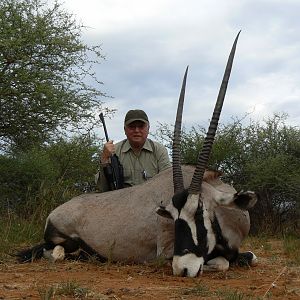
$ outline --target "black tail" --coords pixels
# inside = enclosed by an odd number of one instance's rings
[[[16,257],[18,262],[21,263],[26,263],[31,262],[37,259],[41,259],[43,256],[44,249],[47,250],[53,248],[53,244],[50,245],[50,243],[42,243],[30,248],[29,248],[22,250],[15,254]]]

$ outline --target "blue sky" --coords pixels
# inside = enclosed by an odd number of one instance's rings
[[[218,92],[228,55],[236,34],[241,31],[230,81],[220,122],[225,123],[230,121],[232,117],[242,117],[247,113],[251,114],[248,119],[261,120],[279,112],[284,112],[289,115],[287,123],[298,127],[300,123],[300,0],[226,0],[222,1],[212,0],[85,0],[63,0],[63,7],[75,15],[77,20],[88,27],[84,33],[84,41],[89,44],[101,44],[106,59],[95,69],[98,79],[104,82],[102,90],[114,98],[104,99],[106,107],[118,109],[113,118],[107,121],[110,135],[116,141],[123,138],[123,118],[128,109],[143,108],[149,115],[152,131],[157,127],[158,122],[172,124],[174,123],[178,98],[184,70],[189,65],[188,77],[183,122],[186,127],[198,124],[206,127],[211,115]],[[98,134],[104,136],[100,127]]]

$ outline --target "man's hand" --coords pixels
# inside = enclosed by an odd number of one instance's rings
[[[110,161],[110,156],[114,154],[115,152],[115,145],[114,145],[112,140],[111,140],[106,143],[105,143],[103,151],[101,157],[101,162],[102,164],[109,163]]]

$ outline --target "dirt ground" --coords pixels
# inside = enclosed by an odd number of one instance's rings
[[[17,264],[10,260],[0,263],[0,299],[229,299],[300,299],[300,267],[293,266],[291,262],[284,254],[281,240],[261,241],[252,242],[250,238],[244,250],[251,248],[259,258],[259,265],[253,268],[233,266],[225,273],[205,273],[199,278],[185,278],[172,276],[171,264],[158,261],[151,264],[135,265],[113,264],[100,264],[96,262],[80,262],[68,261],[52,264],[44,260],[26,264]]]

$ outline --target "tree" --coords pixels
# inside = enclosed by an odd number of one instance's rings
[[[241,175],[239,181],[241,185],[248,184],[253,189],[259,193],[260,199],[253,213],[256,222],[255,226],[256,232],[261,228],[265,228],[274,232],[299,229],[300,223],[300,176],[299,172],[300,166],[300,132],[299,128],[286,125],[287,114],[280,115],[276,114],[273,117],[266,120],[263,125],[253,122],[243,130],[243,157],[241,167]]]
[[[283,114],[275,115],[261,123],[252,121],[246,126],[238,119],[227,125],[220,124],[217,133],[208,165],[212,169],[218,169],[224,173],[223,179],[229,183],[233,182],[236,189],[253,190],[259,194],[259,201],[251,212],[253,231],[265,230],[274,231],[283,231],[289,229],[300,228],[300,132],[299,128],[286,125],[287,116]],[[182,163],[196,164],[199,151],[202,146],[206,131],[203,127],[197,126],[187,132],[183,129],[181,148]],[[157,131],[156,136],[169,147],[172,136],[172,130],[164,123]]]
[[[26,152],[18,153],[13,156],[5,155],[0,155],[0,214],[8,211],[16,213],[23,217],[29,217],[32,219],[34,215],[41,218],[46,217],[49,212],[58,205],[83,192],[93,190],[95,186],[94,179],[98,166],[97,162],[98,158],[97,153],[99,149],[99,144],[94,137],[84,136],[74,137],[67,141],[63,139],[40,147],[32,148]]]
[[[65,11],[57,1],[49,7],[43,0],[1,0],[0,5],[0,103],[1,110],[0,131],[0,144],[2,149],[15,149],[22,150],[30,148],[32,144],[42,143],[67,129],[68,131],[81,129],[85,132],[92,129],[96,121],[93,112],[102,108],[101,96],[106,96],[99,90],[100,82],[92,71],[93,65],[100,63],[103,59],[100,46],[88,46],[81,41],[81,37],[84,26],[77,23],[73,16]]]

